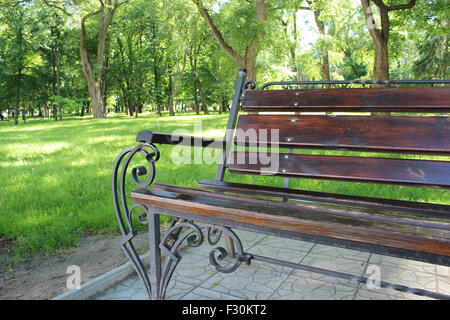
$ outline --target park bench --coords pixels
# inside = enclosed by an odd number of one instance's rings
[[[182,257],[178,251],[182,242],[198,247],[206,238],[213,246],[223,234],[227,245],[211,249],[209,261],[220,272],[233,272],[243,263],[261,261],[365,283],[368,278],[279,260],[246,252],[234,230],[238,229],[414,260],[450,267],[450,206],[439,204],[301,190],[289,188],[289,177],[353,182],[448,189],[450,185],[450,162],[444,158],[450,154],[450,87],[433,85],[450,81],[427,81],[434,86],[416,86],[422,81],[342,81],[270,82],[257,89],[254,81],[245,82],[246,70],[241,68],[238,76],[224,140],[142,131],[137,136],[138,145],[125,149],[117,158],[113,173],[113,198],[119,224],[123,235],[122,246],[145,285],[151,299],[163,299],[172,273]],[[220,155],[216,177],[212,180],[201,180],[196,188],[153,183],[155,176],[155,163],[161,156],[155,144],[183,145],[187,147],[216,148]],[[137,234],[132,222],[133,211],[144,211],[139,216],[140,222],[149,226],[150,268],[148,274],[131,240]],[[223,177],[227,173],[285,177],[283,187],[226,182]],[[435,298],[450,298],[445,294],[380,281],[379,286]],[[128,193],[124,190],[128,167],[135,154],[142,154],[146,160],[146,166],[134,166],[130,176],[138,188]],[[174,217],[167,231],[160,237],[160,214]],[[392,87],[350,88],[343,85],[354,84],[364,85],[390,83]],[[300,86],[325,85],[342,85],[338,88],[311,89]],[[129,208],[126,201],[130,194],[133,205]],[[283,90],[267,90],[274,86],[283,86]],[[311,154],[308,149],[327,151]],[[148,175],[145,182],[138,180]]]

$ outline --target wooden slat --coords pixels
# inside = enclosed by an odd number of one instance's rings
[[[264,91],[254,90],[248,90],[245,94],[242,107],[244,111],[299,111],[303,112],[310,111],[342,111],[375,112],[450,112],[450,87],[424,87],[402,88],[373,88],[329,89],[275,90],[268,90]]]
[[[358,206],[371,209],[393,211],[399,210],[415,216],[428,219],[432,218],[441,219],[441,218],[450,219],[450,205],[391,199],[349,195],[315,191],[283,188],[270,186],[246,184],[205,179],[200,181],[198,187],[223,192],[233,192],[242,194],[257,195],[261,195],[271,197],[277,197],[325,203],[331,203],[343,206]],[[156,188],[160,184],[154,184]]]
[[[254,152],[232,152],[233,161],[228,164],[229,172],[240,173],[285,176],[364,182],[407,185],[450,188],[450,162],[440,161],[380,158],[373,158],[342,156],[331,156],[296,154],[272,154],[267,156],[273,157],[270,164],[262,163],[261,155]]]
[[[289,215],[290,210],[301,211],[302,218],[308,218],[311,213],[310,219],[322,219],[326,221],[338,219],[351,220],[351,223],[361,226],[367,223],[377,223],[382,222],[387,223],[384,227],[391,225],[393,231],[399,231],[399,225],[403,226],[407,226],[408,230],[413,233],[420,229],[412,229],[408,226],[413,226],[444,230],[446,234],[450,237],[450,216],[440,217],[432,221],[429,219],[425,220],[410,214],[406,208],[398,208],[390,210],[369,208],[362,204],[356,205],[330,205],[329,203],[318,201],[303,202],[293,201],[284,197],[263,197],[252,194],[246,194],[239,191],[226,193],[197,188],[188,188],[177,186],[157,183],[153,185],[153,190],[160,190],[192,196],[199,196],[222,200],[239,201],[242,208],[250,206],[252,210],[260,212],[269,212],[283,210],[288,210],[287,214]],[[438,235],[442,235],[441,231],[431,231],[431,234]],[[318,213],[323,216],[317,217]],[[293,213],[294,216],[299,213]]]
[[[201,217],[201,216],[249,225],[307,234],[317,236],[322,236],[371,244],[442,255],[447,257],[447,264],[450,253],[450,232],[446,230],[439,230],[373,221],[361,219],[335,216],[331,218],[328,214],[322,215],[321,211],[330,209],[317,208],[299,204],[297,209],[285,207],[281,209],[274,203],[263,202],[259,205],[247,202],[245,198],[237,197],[233,200],[213,199],[207,194],[200,192],[198,196],[193,195],[178,188],[176,193],[166,191],[147,189],[138,189],[131,193],[132,202],[149,205],[156,209],[160,208],[172,211],[185,212]]]
[[[360,150],[364,151],[446,155],[450,154],[450,117],[442,117],[374,116],[324,116],[256,115],[242,115],[239,119],[236,135],[236,143],[270,143],[273,139],[275,143],[279,142],[280,147],[299,148],[314,148]],[[267,134],[259,134],[260,129],[267,130]],[[272,131],[279,135],[272,137]]]

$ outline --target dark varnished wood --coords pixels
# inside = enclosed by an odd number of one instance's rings
[[[450,117],[444,117],[372,116],[320,116],[276,115],[242,115],[239,119],[235,142],[241,144],[271,143],[271,141],[279,143],[280,147],[298,148],[333,149],[359,150],[363,151],[404,153],[446,155],[450,154]],[[259,134],[260,129],[267,130],[267,133]],[[273,138],[271,132],[275,132]]]
[[[221,220],[267,227],[291,232],[295,232],[318,236],[334,237],[347,240],[436,254],[450,256],[450,231],[446,230],[421,227],[389,222],[382,222],[366,219],[333,215],[333,209],[301,204],[289,205],[267,200],[261,200],[260,205],[243,197],[235,197],[231,199],[218,199],[213,192],[197,191],[197,195],[192,194],[192,189],[187,189],[185,193],[182,188],[177,187],[176,192],[169,192],[165,190],[145,189],[138,189],[131,193],[132,202],[144,204],[157,208],[183,212],[194,212],[198,216],[212,217]]]
[[[360,206],[366,208],[371,208],[389,211],[395,211],[399,210],[420,218],[428,219],[434,217],[438,219],[443,218],[450,219],[450,206],[448,205],[401,200],[348,195],[296,189],[292,189],[260,185],[254,185],[213,180],[201,180],[198,185],[201,188],[219,191],[220,192],[231,192],[252,195],[261,195],[271,197],[276,197],[324,203],[332,203],[344,206]],[[155,187],[159,186],[159,184],[155,184]]]
[[[278,161],[278,167],[261,163],[260,155],[253,152],[233,152],[231,159],[234,159],[234,163],[229,163],[228,168],[230,172],[264,175],[286,176],[350,181],[408,185],[450,188],[450,162],[440,161],[382,158],[368,158],[360,157],[295,154],[273,154],[273,162]]]
[[[311,111],[325,111],[390,112],[450,112],[450,87],[424,87],[402,88],[355,88],[333,89],[313,89],[291,90],[268,90],[264,91],[254,90],[250,90],[245,93],[242,107],[244,111],[300,111],[304,112]]]
[[[450,231],[450,211],[445,215],[438,216],[429,214],[425,218],[410,212],[409,208],[401,207],[379,207],[377,208],[368,206],[365,202],[349,204],[335,203],[333,204],[322,201],[297,201],[295,197],[277,196],[273,194],[270,196],[262,196],[256,193],[250,194],[239,191],[214,192],[210,189],[188,188],[163,184],[154,184],[153,190],[161,190],[193,196],[198,196],[224,200],[237,201],[251,205],[251,209],[262,212],[276,210],[276,208],[283,210],[302,210],[302,217],[306,217],[304,212],[312,212],[315,214],[329,215],[332,219],[339,217],[362,219],[362,221],[374,221],[439,229]]]
[[[155,184],[152,189],[137,189],[131,195],[133,202],[144,204],[163,214],[227,226],[285,236],[295,234],[293,238],[340,246],[344,240],[344,247],[391,255],[450,266],[450,206],[404,201],[341,195],[327,193],[212,181],[202,181],[199,185],[202,189]],[[279,145],[286,148],[301,148],[436,155],[450,155],[450,122],[448,117],[364,116],[360,115],[348,116],[270,115],[241,115],[237,128],[243,130],[278,129],[280,134]],[[271,174],[280,176],[446,188],[450,188],[450,161],[441,161],[345,156],[290,154],[279,154],[279,167],[269,172],[261,162],[249,163],[250,152],[232,152],[230,159],[236,159],[238,154],[247,160],[242,164],[231,162],[220,166],[216,180],[223,180],[222,167],[226,166],[230,172],[249,174]],[[251,112],[269,111],[274,112],[420,112],[435,113],[450,112],[450,87],[412,88],[329,89],[246,91],[242,105],[244,110]],[[183,140],[185,145],[224,148],[224,142],[194,137],[175,137],[171,135],[145,131],[138,135],[138,141],[150,143],[177,144]],[[236,142],[252,145],[266,143],[261,136],[254,139],[242,138],[237,134]],[[235,114],[230,117],[229,128],[234,127]]]

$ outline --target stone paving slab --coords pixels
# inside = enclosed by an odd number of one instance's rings
[[[173,300],[339,300],[417,300],[429,298],[401,292],[390,289],[371,289],[365,284],[310,272],[256,261],[252,261],[249,266],[244,263],[234,272],[230,274],[219,273],[210,264],[208,256],[213,247],[226,246],[222,239],[212,247],[206,242],[199,247],[183,249],[180,253],[182,258],[174,273],[167,290],[166,299]],[[450,268],[431,264],[368,253],[359,251],[282,238],[245,231],[237,230],[245,251],[255,254],[321,268],[368,277],[374,265],[379,271],[382,281],[433,291],[450,295]],[[100,295],[95,299],[108,300],[134,300],[149,299],[142,283],[138,276],[133,276]]]

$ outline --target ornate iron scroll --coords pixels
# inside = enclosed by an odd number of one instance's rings
[[[147,188],[153,183],[155,176],[155,163],[160,157],[159,151],[153,144],[145,143],[128,148],[121,152],[115,161],[112,178],[112,187],[113,201],[116,215],[122,235],[121,245],[130,262],[145,286],[147,292],[152,298],[152,288],[158,299],[163,299],[171,277],[181,258],[177,250],[186,239],[189,246],[193,247],[201,245],[205,238],[202,229],[206,228],[206,239],[211,246],[217,244],[223,233],[229,235],[237,245],[237,254],[242,254],[242,245],[236,234],[228,228],[204,224],[200,227],[186,219],[174,218],[170,225],[168,230],[160,242],[159,247],[166,256],[164,262],[158,261],[162,270],[158,283],[153,283],[159,288],[153,288],[147,271],[132,241],[137,234],[132,220],[133,214],[137,209],[143,211],[138,217],[140,223],[148,225],[147,219],[150,214],[149,208],[142,204],[135,204],[129,207],[127,202],[126,177],[130,163],[136,154],[142,154],[147,161],[149,170],[143,166],[136,166],[131,169],[132,182],[139,188]],[[218,270],[224,272],[233,272],[242,262],[238,259],[231,268],[222,267],[220,263],[228,256],[224,247],[214,248],[209,257],[212,264]],[[146,181],[142,182],[138,178],[148,174]]]
[[[241,265],[242,261],[246,261],[248,265],[251,261],[243,251],[242,243],[236,234],[229,228],[221,226],[202,223],[198,224],[184,219],[175,219],[161,240],[159,247],[164,255],[166,256],[161,266],[161,276],[158,283],[159,289],[159,294],[158,299],[164,299],[168,285],[175,269],[182,258],[179,253],[178,250],[185,240],[190,247],[199,247],[204,241],[203,228],[208,235],[214,230],[219,233],[228,235],[233,241],[236,249],[236,253],[234,257],[230,257],[233,261],[228,261],[227,265],[220,264],[227,258],[227,251],[222,247],[217,247],[211,250],[209,254],[209,258],[211,265],[215,267],[217,271],[225,273],[230,273],[234,271]],[[215,241],[217,244],[218,238]]]
[[[134,156],[138,153],[142,154],[145,158],[150,169],[149,176],[145,182],[141,182],[137,177],[146,175],[147,171],[146,167],[142,166],[133,167],[131,173],[133,182],[136,186],[144,188],[151,185],[155,177],[155,167],[154,162],[158,160],[160,156],[159,150],[152,144],[145,143],[134,147],[128,148],[121,152],[117,158],[114,165],[112,179],[112,191],[114,207],[121,232],[123,236],[121,243],[124,251],[135,270],[144,283],[147,291],[150,296],[151,290],[150,282],[144,266],[133,244],[132,240],[137,234],[132,222],[132,215],[135,209],[139,208],[145,211],[138,216],[140,223],[147,224],[146,218],[148,210],[145,205],[137,204],[128,209],[125,181],[127,170],[130,162]],[[125,157],[120,176],[120,181],[118,182],[120,164]],[[118,192],[120,190],[120,202]],[[151,149],[150,153],[147,149]]]

